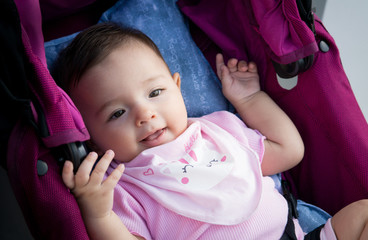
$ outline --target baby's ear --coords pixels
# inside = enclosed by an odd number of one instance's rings
[[[181,84],[181,80],[180,75],[178,72],[175,72],[172,77],[173,77],[173,79],[175,83],[178,87],[180,89]]]

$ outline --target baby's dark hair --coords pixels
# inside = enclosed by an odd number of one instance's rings
[[[121,26],[115,23],[110,22],[97,24],[86,29],[77,35],[73,40],[60,54],[51,71],[54,78],[58,85],[67,92],[78,84],[81,77],[86,71],[102,61],[113,51],[124,44],[134,42],[143,44],[151,49],[165,62],[158,48],[150,38],[139,30]]]

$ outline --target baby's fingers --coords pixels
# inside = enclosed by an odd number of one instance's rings
[[[216,64],[217,74],[220,79],[222,78],[222,70],[225,65],[224,62],[223,55],[219,53],[216,56]]]
[[[95,152],[90,152],[81,164],[76,174],[75,175],[75,183],[76,187],[82,187],[89,183],[90,178],[90,174],[95,163],[98,157],[97,153]]]
[[[120,164],[105,180],[103,183],[103,186],[109,189],[113,189],[116,185],[122,176],[123,173],[125,169],[125,166],[122,164]]]
[[[257,73],[257,66],[254,62],[250,62],[249,65],[249,72],[256,73]]]
[[[66,161],[64,164],[62,172],[62,178],[64,183],[69,189],[73,189],[75,187],[74,174],[73,169],[73,165],[71,161]]]
[[[107,150],[106,152],[95,167],[91,175],[91,179],[90,180],[91,184],[101,184],[103,180],[105,174],[110,164],[114,157],[114,152],[111,150]]]
[[[234,58],[233,58],[229,60],[227,66],[230,72],[230,73],[237,72],[238,70],[238,65],[237,67],[238,61],[238,60]]]
[[[238,70],[241,72],[246,72],[248,69],[248,65],[246,61],[242,60],[240,62],[239,60],[238,66]]]

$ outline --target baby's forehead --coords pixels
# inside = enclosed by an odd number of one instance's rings
[[[143,42],[138,39],[135,39],[131,38],[130,40],[120,43],[113,51],[117,50],[121,50],[123,52],[129,50],[131,51],[132,50],[138,49],[143,50],[148,52],[146,53],[154,53],[161,58],[161,57],[152,47],[147,44]]]
[[[171,73],[171,71],[168,65],[165,60],[161,54],[159,48],[158,50],[157,46],[152,46],[148,44],[147,43],[133,37],[130,37],[130,39],[119,44],[112,52],[115,51],[120,50],[123,54],[125,50],[129,50],[130,51],[136,49],[142,49],[148,53],[152,53],[158,57],[165,65],[169,72]]]

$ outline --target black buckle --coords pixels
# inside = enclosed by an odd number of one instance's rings
[[[312,66],[314,60],[314,56],[313,54],[311,55],[294,62],[287,64],[283,64],[272,61],[274,68],[276,72],[281,78],[285,78],[286,79],[294,77],[299,74],[306,71]]]
[[[66,160],[68,160],[72,161],[74,167],[73,169],[74,173],[76,173],[80,165],[87,155],[89,151],[85,143],[83,142],[71,142],[73,143],[68,143],[61,146],[57,150],[57,158],[59,165],[63,165]]]

